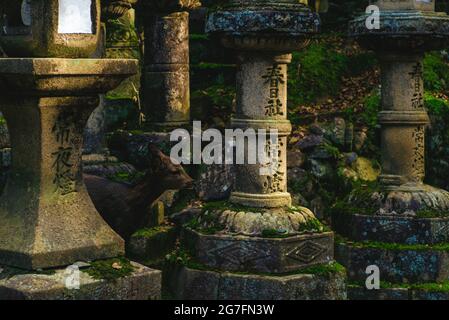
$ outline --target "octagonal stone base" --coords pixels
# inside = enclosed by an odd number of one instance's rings
[[[333,259],[334,252],[333,250],[334,236],[332,232],[299,235],[285,238],[265,238],[229,235],[205,235],[190,229],[185,229],[183,236],[184,243],[194,255],[195,259],[199,262],[211,268],[227,271],[233,271],[273,273],[284,273],[319,264],[330,263]]]
[[[378,290],[368,290],[361,286],[349,286],[348,289],[348,299],[351,300],[449,300],[449,292],[445,290],[433,290],[413,289],[400,287],[386,288],[382,288]]]
[[[425,218],[405,217],[396,215],[386,216],[368,215],[341,213],[334,213],[332,217],[332,222],[333,228],[337,233],[355,241],[375,241],[392,243],[415,244],[433,244],[445,242],[449,242],[449,217],[441,218]]]
[[[372,247],[362,243],[349,242],[347,243],[339,243],[336,247],[336,260],[347,268],[348,278],[352,281],[365,281],[367,278],[366,270],[368,266],[374,265],[379,267],[381,280],[393,283],[424,283],[449,281],[449,251],[441,247],[426,247],[422,246],[396,247],[392,248],[379,246],[379,243]]]
[[[50,275],[40,274],[26,274],[16,275],[10,278],[0,279],[0,300],[158,300],[161,296],[161,271],[151,269],[136,263],[132,263],[136,270],[129,276],[112,281],[100,280],[94,279],[81,270],[80,275],[80,289],[68,290],[65,285],[66,276],[66,269],[62,269],[56,270],[54,274]]]
[[[336,272],[329,275],[299,274],[284,276],[277,276],[241,274],[234,274],[226,272],[205,271],[195,270],[182,266],[178,266],[166,270],[167,288],[173,299],[188,300],[342,300],[346,299],[346,290],[345,277],[344,273]]]

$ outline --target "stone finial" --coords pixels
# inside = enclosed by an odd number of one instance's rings
[[[13,0],[9,1],[2,1],[0,5],[0,43],[7,55],[19,57],[49,57],[72,58],[87,58],[96,51],[100,29],[100,17],[101,11],[100,0]]]
[[[102,0],[102,18],[101,16],[102,21],[112,20],[113,19],[117,19],[121,17],[129,10],[139,1],[137,0]]]

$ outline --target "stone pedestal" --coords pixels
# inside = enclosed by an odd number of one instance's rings
[[[107,92],[137,71],[137,62],[133,60],[48,59],[12,59],[0,59],[0,85],[4,91],[0,98],[0,108],[7,121],[10,132],[12,148],[12,166],[8,181],[0,201],[0,264],[29,269],[47,268],[68,265],[76,261],[88,261],[118,256],[124,254],[124,244],[122,239],[112,231],[97,212],[89,197],[82,180],[81,167],[81,151],[83,143],[83,130],[90,113],[98,104],[98,94]]]
[[[79,271],[79,279],[73,278],[73,271],[66,269],[57,269],[50,272],[40,273],[17,274],[10,277],[2,277],[0,273],[0,299],[5,300],[159,300],[161,297],[161,272],[136,263],[131,263],[134,269],[130,275],[114,280],[116,281],[92,278],[82,267]],[[72,287],[75,281],[79,280],[79,288]]]
[[[420,1],[412,0],[399,3],[375,1],[381,8],[380,29],[366,29],[366,15],[356,19],[350,24],[350,34],[364,46],[375,51],[382,65],[382,110],[379,115],[381,130],[382,173],[379,179],[379,186],[372,190],[355,190],[348,207],[333,215],[333,224],[337,232],[346,237],[338,243],[336,251],[337,260],[347,268],[349,280],[358,284],[349,289],[349,298],[396,299],[432,299],[448,295],[444,285],[449,279],[447,256],[449,232],[448,224],[449,192],[423,184],[425,173],[425,129],[429,120],[424,104],[423,65],[422,61],[424,52],[444,47],[449,39],[449,18],[446,14],[433,12],[434,0],[424,4]],[[382,291],[365,290],[366,268],[372,265],[379,266]],[[384,283],[390,283],[387,289]]]
[[[333,268],[333,233],[324,231],[323,227],[309,209],[291,207],[291,197],[287,190],[286,167],[287,138],[291,131],[291,125],[287,118],[287,65],[291,59],[289,52],[301,48],[307,44],[306,37],[317,32],[319,20],[308,8],[294,1],[286,1],[280,3],[276,1],[233,1],[224,9],[210,14],[207,21],[206,32],[220,37],[223,45],[238,51],[239,61],[237,79],[237,113],[232,122],[232,128],[255,133],[256,139],[266,138],[265,144],[237,137],[237,158],[243,158],[243,163],[236,164],[236,183],[229,202],[205,204],[200,215],[185,227],[182,243],[196,265],[200,265],[202,271],[189,268],[189,264],[168,269],[167,273],[179,282],[167,285],[176,296],[188,298],[188,292],[200,291],[196,298],[220,299],[340,299],[345,298],[342,273]],[[324,279],[310,275],[308,268],[327,270],[328,278]],[[249,157],[257,155],[258,147],[264,149],[259,151],[269,159],[268,163],[257,161],[253,164]],[[271,138],[270,131],[277,132],[277,136]],[[248,276],[239,276],[238,272],[246,272]],[[206,283],[211,285],[208,289],[204,287]]]
[[[190,120],[189,41],[189,14],[187,10],[200,6],[199,0],[189,1],[172,0],[160,2],[151,0],[140,3],[139,12],[144,27],[145,39],[145,48],[144,67],[142,71],[142,87],[141,91],[143,107],[146,125],[167,128],[175,128],[189,124]]]

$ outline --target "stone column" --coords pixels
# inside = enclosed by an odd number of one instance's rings
[[[141,22],[144,26],[145,42],[144,66],[142,72],[142,86],[141,90],[143,107],[143,112],[145,116],[145,121],[148,126],[155,126],[161,128],[170,128],[184,126],[190,123],[189,42],[189,14],[187,10],[200,6],[199,0],[186,1],[176,0],[163,1],[151,0],[140,4],[139,14],[142,20]]]
[[[429,123],[429,118],[424,107],[423,62],[422,54],[408,55],[386,54],[380,56],[382,67],[382,110],[379,116],[379,121],[382,126],[381,135],[382,165],[383,171],[379,181],[386,189],[395,190],[398,186],[407,185],[416,188],[423,184],[425,173],[425,128]]]
[[[234,203],[254,207],[271,208],[291,206],[291,197],[287,190],[287,180],[286,157],[287,138],[291,131],[291,125],[287,118],[287,65],[291,60],[291,54],[250,52],[240,54],[237,81],[237,113],[232,122],[233,127],[245,130],[249,128],[257,129],[265,129],[268,133],[272,130],[277,130],[278,134],[277,146],[272,146],[268,136],[267,143],[278,150],[278,163],[272,175],[267,174],[261,175],[260,169],[265,166],[263,164],[249,165],[236,165],[237,177],[235,187],[230,200]]]

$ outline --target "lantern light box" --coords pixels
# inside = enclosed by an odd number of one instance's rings
[[[100,0],[0,0],[0,44],[9,57],[50,57],[73,58],[87,58],[96,50],[100,25]]]

